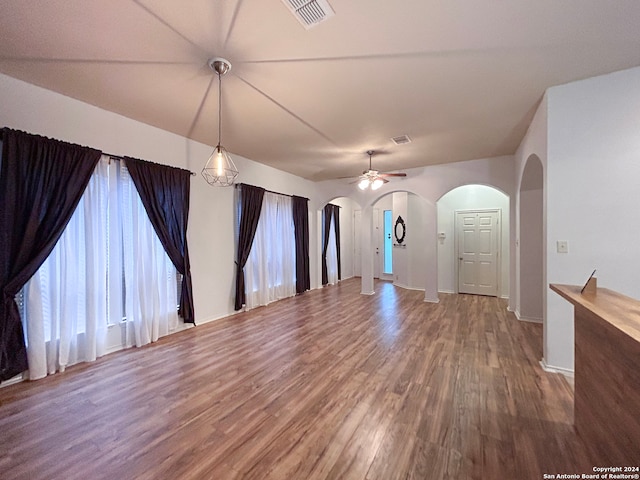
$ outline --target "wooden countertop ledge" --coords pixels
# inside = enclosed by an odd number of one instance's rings
[[[557,284],[550,284],[550,288],[575,306],[583,307],[592,312],[616,328],[640,343],[640,301],[605,288],[598,288],[595,293],[588,293],[580,294],[582,287],[578,286]]]

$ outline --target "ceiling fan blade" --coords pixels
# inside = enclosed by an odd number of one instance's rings
[[[405,173],[379,173],[378,176],[383,177],[405,177],[408,175]]]
[[[335,180],[352,179],[361,177],[358,175],[352,175],[348,176],[334,177]]]

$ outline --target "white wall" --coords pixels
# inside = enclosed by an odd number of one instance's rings
[[[615,290],[635,298],[640,298],[640,226],[638,210],[640,197],[640,67],[552,88],[547,91],[548,101],[547,219],[547,278],[550,283],[583,284],[594,268],[598,269],[598,285]],[[550,365],[573,370],[573,346],[572,309],[568,303],[553,293],[547,293],[547,323],[548,327],[546,359]],[[568,241],[569,252],[565,254],[556,253],[556,240]]]
[[[210,187],[199,174],[211,152],[212,147],[176,135],[0,74],[0,97],[2,101],[0,112],[0,125],[96,148],[115,155],[126,155],[164,164],[186,168],[199,173],[192,178],[188,235],[193,282],[196,320],[198,324],[233,313],[234,263],[235,252],[234,229],[234,189]],[[240,171],[238,181],[263,187],[270,190],[310,198],[310,220],[318,207],[317,184],[238,156],[233,156]],[[317,234],[315,222],[310,221],[310,256],[317,259],[318,253],[315,249]],[[316,263],[311,261],[312,289],[317,287]]]
[[[406,240],[408,256],[408,281],[406,286],[411,289],[424,290],[426,282],[427,268],[427,264],[425,252],[428,241],[433,240],[427,236],[427,225],[425,221],[428,211],[426,201],[414,194],[407,194],[407,216],[405,220],[406,226]]]
[[[501,240],[499,284],[499,296],[509,298],[510,266],[510,224],[509,197],[494,188],[483,185],[465,185],[452,190],[440,198],[437,203],[437,234],[444,233],[446,237],[444,241],[438,239],[438,291],[445,293],[457,293],[455,233],[455,211],[463,210],[499,209],[501,213]]]
[[[410,274],[409,265],[410,261],[408,247],[406,246],[398,246],[394,236],[393,241],[393,278],[394,284],[407,288],[409,285],[409,278]],[[408,220],[408,192],[393,192],[392,199],[393,204],[392,209],[392,215],[394,228],[396,219],[400,216],[405,220],[405,224],[410,223]],[[409,245],[409,233],[404,243]]]

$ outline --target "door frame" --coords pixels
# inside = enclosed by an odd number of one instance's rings
[[[454,219],[453,223],[454,227],[454,264],[455,286],[455,293],[459,295],[459,286],[460,282],[459,275],[459,259],[458,224],[457,220],[458,214],[483,213],[497,213],[497,221],[496,244],[497,253],[496,258],[496,297],[501,299],[502,283],[502,233],[502,208],[487,208],[485,209],[463,209],[454,211]]]

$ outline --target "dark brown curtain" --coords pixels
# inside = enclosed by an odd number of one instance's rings
[[[241,183],[239,192],[240,198],[240,215],[236,262],[235,311],[240,310],[245,303],[246,294],[243,269],[247,261],[256,232],[261,210],[265,189]]]
[[[333,212],[333,204],[326,204],[323,210],[323,232],[322,253],[321,257],[322,281],[322,285],[327,285],[328,283],[327,253],[329,239],[331,219]]]
[[[341,261],[340,238],[340,207],[336,205],[333,205],[333,213],[335,233],[337,263],[338,280],[341,280]]]
[[[295,233],[296,255],[296,291],[299,295],[310,288],[309,232],[308,199],[302,197],[292,196],[293,218]]]
[[[136,187],[149,218],[167,254],[179,273],[183,275],[179,306],[179,314],[186,323],[195,323],[191,273],[186,233],[187,229],[189,210],[190,181],[191,173],[187,170],[132,158],[125,157],[126,166]]]
[[[0,381],[6,380],[28,369],[25,341],[19,311],[14,299],[16,295],[50,254],[75,210],[101,155],[100,151],[5,128],[2,132],[3,147],[0,174],[0,287],[2,298],[0,302]]]

